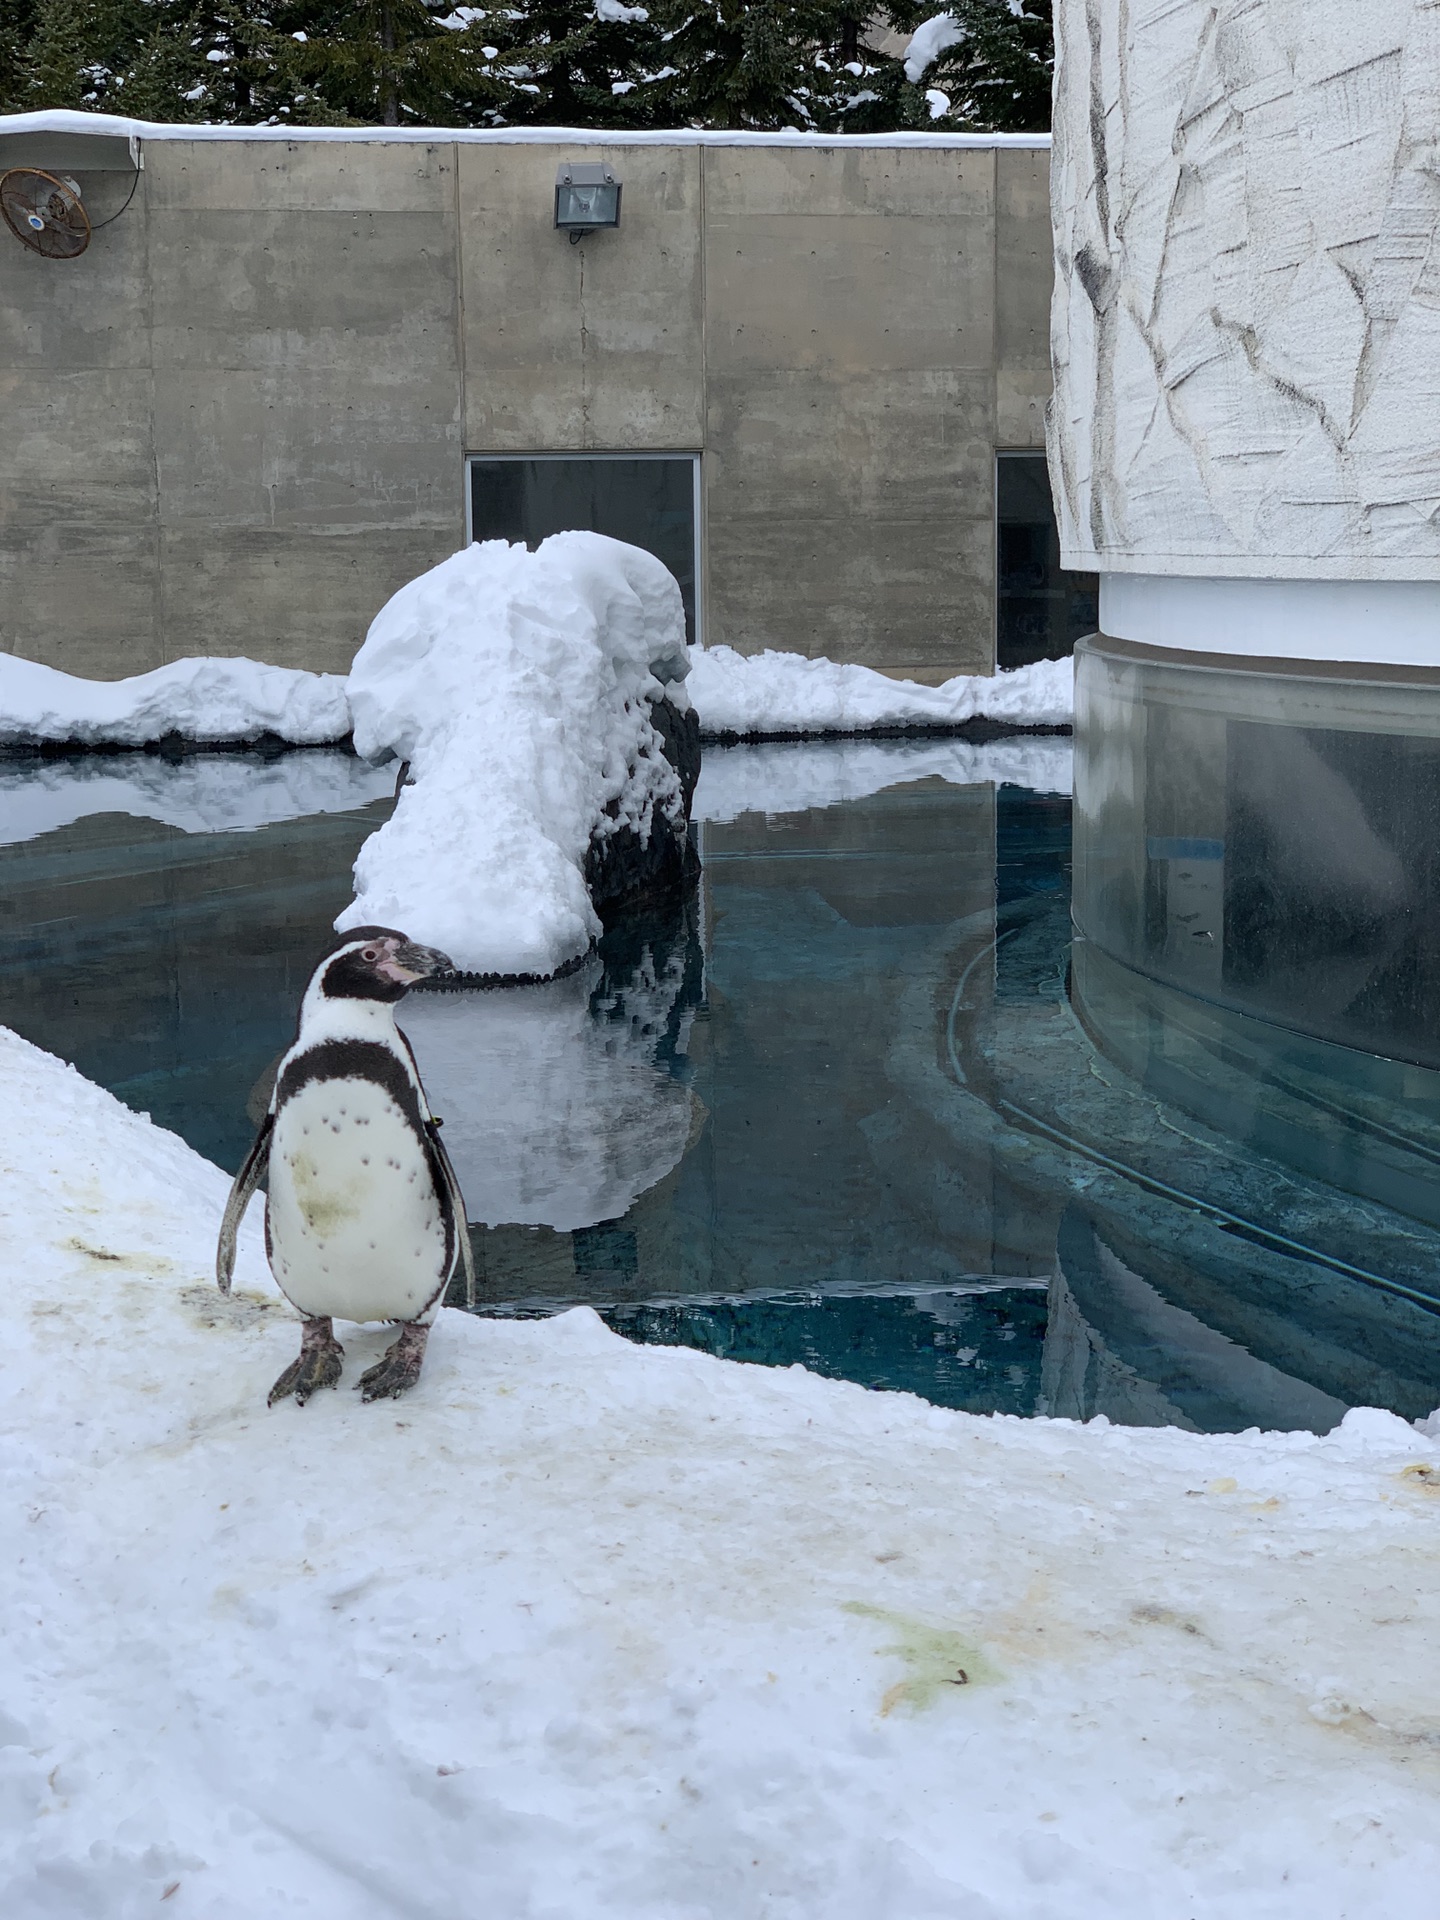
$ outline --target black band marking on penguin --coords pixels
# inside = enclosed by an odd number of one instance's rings
[[[286,1064],[276,1087],[275,1112],[311,1082],[353,1079],[377,1083],[389,1093],[414,1128],[418,1131],[425,1126],[415,1085],[393,1050],[377,1042],[352,1039],[335,1039],[320,1041]]]

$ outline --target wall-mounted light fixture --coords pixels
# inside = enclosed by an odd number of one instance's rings
[[[618,227],[620,220],[621,183],[608,163],[561,163],[557,173],[554,224],[557,230],[568,231],[572,245],[594,230]]]

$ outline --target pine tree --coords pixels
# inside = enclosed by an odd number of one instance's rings
[[[407,121],[440,126],[456,123],[462,100],[474,107],[499,102],[507,89],[488,75],[473,28],[477,10],[451,7],[446,0],[293,0],[278,13],[295,49],[288,66],[333,113],[352,121],[395,126]]]
[[[899,124],[905,113],[900,62],[867,46],[865,30],[872,10],[851,0],[697,0],[658,0],[656,15],[670,72],[663,76],[664,92],[655,102],[665,123],[733,129],[785,129],[833,131],[876,131]]]
[[[275,24],[275,8],[258,0],[203,0],[185,9],[175,8],[171,29],[172,58],[182,69],[175,83],[188,116],[205,123],[246,125],[264,122],[289,105],[295,86],[290,70],[290,41]]]
[[[496,125],[543,125],[611,128],[640,127],[655,123],[651,76],[663,63],[663,50],[646,6],[617,0],[519,0],[513,5],[486,10],[462,9],[469,18],[466,36],[482,62],[487,89],[464,102],[468,118]]]
[[[294,91],[285,62],[290,43],[275,29],[270,8],[259,0],[202,0],[202,4],[175,4],[175,0],[42,0],[33,9],[30,31],[8,74],[6,105],[18,109],[54,106],[123,113],[162,121],[244,123],[270,118]]]
[[[894,0],[889,14],[896,29],[922,30],[906,52],[906,75],[917,95],[923,93],[930,106],[928,121],[938,131],[953,127],[971,131],[1043,132],[1049,130],[1053,65],[1052,12],[1045,0],[956,0],[937,16],[907,0]]]
[[[0,15],[0,111],[16,111],[28,70],[28,53],[38,25],[39,0],[10,0]]]
[[[1052,30],[1041,0],[956,0],[944,14],[929,16],[920,0],[606,0],[504,0],[486,7],[454,6],[451,0],[0,0],[0,104],[11,110],[60,105],[176,122],[334,124],[752,128],[864,133],[907,127],[1037,130],[1048,126]],[[921,32],[903,54],[879,50],[884,35],[914,32]]]

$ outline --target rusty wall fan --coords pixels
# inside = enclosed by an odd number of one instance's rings
[[[47,259],[68,259],[78,257],[89,245],[92,229],[76,182],[39,169],[13,168],[0,175],[0,214],[13,234],[29,248]]]

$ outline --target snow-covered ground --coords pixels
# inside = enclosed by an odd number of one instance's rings
[[[388,821],[365,843],[355,864],[356,898],[336,925],[393,925],[448,954],[462,972],[546,976],[585,953],[601,929],[584,874],[591,843],[628,826],[647,844],[653,833],[684,832],[681,786],[651,719],[651,703],[666,695],[683,708],[688,661],[680,590],[664,565],[640,549],[591,532],[552,535],[533,552],[500,540],[470,545],[399,590],[375,618],[346,681],[357,751],[371,760],[390,752],[409,765],[409,778]]]
[[[96,814],[118,814],[158,821],[189,833],[251,831],[287,820],[355,809],[393,794],[395,767],[373,766],[349,753],[335,749],[315,749],[264,760],[233,754],[193,754],[175,762],[142,752],[0,761],[0,845],[19,844]]]
[[[746,656],[719,645],[696,654],[688,688],[706,737],[737,735],[855,733],[892,728],[944,729],[982,718],[1024,728],[1070,726],[1073,716],[1073,666],[1071,660],[1045,661],[993,676],[958,676],[937,687],[893,680],[863,665],[772,651]]]
[[[265,665],[242,658],[187,658],[130,678],[113,681],[88,680],[11,654],[0,653],[0,743],[71,742],[84,745],[142,746],[173,734],[201,743],[251,741],[268,732],[292,744],[330,743],[343,739],[351,729],[343,678]]]
[[[339,1393],[266,1412],[264,1392],[296,1347],[296,1325],[271,1292],[251,1219],[231,1301],[214,1292],[210,1260],[227,1181],[184,1146],[17,1037],[0,1033],[4,1110],[37,1116],[0,1145],[0,1242],[4,1251],[0,1594],[0,1909],[8,1919],[306,1915],[328,1920],[451,1920],[470,1913],[590,1920],[1431,1920],[1440,1910],[1440,1443],[1386,1413],[1352,1412],[1335,1433],[1220,1437],[968,1416],[810,1376],[625,1344],[584,1309],[541,1323],[441,1317],[420,1386],[404,1403],[363,1406],[349,1386],[388,1335],[343,1327],[348,1375]]]

